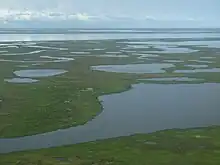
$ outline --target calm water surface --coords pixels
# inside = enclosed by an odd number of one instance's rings
[[[68,71],[66,71],[62,69],[32,69],[28,70],[22,70],[16,71],[13,73],[17,76],[22,77],[37,78],[40,77],[45,77],[54,76],[66,73]]]
[[[196,81],[202,81],[203,79],[190,78],[186,77],[171,77],[167,78],[154,78],[144,79],[140,79],[138,80],[145,81],[173,81],[182,82],[186,82],[189,81],[187,82]]]
[[[142,34],[133,34],[135,33],[128,34],[130,33],[124,34],[119,33],[115,34],[114,33],[110,34],[100,34],[88,33],[86,34],[0,34],[0,40],[1,42],[12,41],[40,41],[69,40],[98,40],[115,39],[119,39],[138,38],[156,39],[165,38],[218,38],[220,37],[220,33],[181,33],[177,34],[173,33],[168,34],[166,33],[162,33]]]
[[[11,79],[5,79],[4,81],[11,83],[32,83],[40,81],[38,80],[27,78],[13,78]]]
[[[195,50],[194,50],[187,48],[173,47],[165,45],[156,45],[158,46],[153,46],[154,48],[161,49],[161,51],[148,51],[151,53],[173,53],[171,54],[180,53],[192,53],[197,51]]]
[[[42,134],[32,136],[4,139],[0,139],[0,153],[5,153],[15,151],[19,151],[52,147],[85,142],[130,135],[138,133],[149,133],[165,129],[180,128],[189,128],[216,125],[220,125],[220,112],[219,110],[220,104],[219,100],[220,96],[220,84],[172,84],[168,85],[162,84],[135,84],[131,90],[121,93],[103,96],[99,98],[103,106],[103,112],[92,120],[88,122],[84,125]],[[0,34],[0,42],[7,41],[43,41],[66,40],[98,40],[96,41],[88,41],[88,43],[100,44],[102,39],[126,39],[130,38],[145,39],[166,39],[170,38],[177,39],[189,39],[220,38],[220,33],[205,33],[201,32],[189,33],[169,33],[119,34],[110,33],[108,34],[95,34],[91,33],[83,34],[15,34],[4,34]],[[149,42],[134,41],[122,46],[125,47],[130,44],[129,50],[126,49],[119,52],[112,52],[105,55],[108,56],[115,56],[126,51],[138,56],[140,59],[152,57],[156,57],[159,55],[151,55],[146,52],[135,53],[135,49],[146,48],[150,45],[162,49],[160,52],[175,53],[189,53],[194,51],[188,48],[177,48],[176,45],[202,45],[216,48],[220,47],[220,41],[197,41],[175,42],[165,42],[161,41]],[[93,66],[92,69],[102,71],[128,73],[165,73],[164,68],[174,67],[173,63],[183,62],[179,60],[166,60],[167,63],[116,65],[109,65]],[[18,43],[4,43],[0,44],[1,52],[1,56],[18,55],[24,55],[37,54],[43,51],[55,50],[60,51],[67,51],[67,48],[40,46],[33,42],[25,43]],[[13,73],[21,78],[8,79],[8,82],[19,83],[30,80],[33,81],[29,78],[45,77],[58,75],[66,73],[66,70],[58,69],[35,69],[27,70],[24,68]],[[46,49],[42,50],[22,53],[11,53],[4,50],[4,47],[16,48],[18,45],[26,48],[37,49]],[[195,70],[178,70],[174,73],[214,72],[220,72],[220,68],[206,69],[196,68]],[[199,79],[183,78],[177,78],[155,79],[151,81],[196,81]],[[73,58],[46,56],[40,56],[40,58],[51,59],[55,61],[69,61],[74,60]],[[79,50],[73,52],[71,49],[70,56],[82,54],[87,55],[92,53]],[[20,62],[12,59],[0,59],[0,61]],[[196,62],[212,63],[214,61],[200,61],[195,61]],[[27,61],[19,60],[23,63],[27,62],[32,63],[38,61]],[[128,54],[120,54],[125,58]]]
[[[220,72],[220,68],[211,68],[209,69],[200,69],[186,70],[177,70],[173,72],[175,73],[213,73]]]
[[[207,68],[209,66],[207,65],[183,65],[187,67],[198,68]]]
[[[110,72],[127,73],[164,73],[167,71],[163,70],[163,68],[167,68],[174,67],[174,65],[173,64],[161,63],[155,63],[151,64],[136,64],[118,65],[107,65],[93,66],[92,69],[94,70]]]
[[[220,112],[219,110],[220,104],[219,100],[220,96],[220,84],[186,84],[172,85],[149,84],[140,84],[134,85],[131,90],[121,93],[103,96],[99,98],[102,102],[103,108],[103,112],[91,121],[84,125],[62,130],[60,130],[48,133],[25,137],[9,139],[0,139],[0,153],[5,153],[15,151],[44,148],[91,141],[115,137],[132,135],[138,133],[148,133],[160,130],[176,128],[187,128],[208,126],[220,124]]]

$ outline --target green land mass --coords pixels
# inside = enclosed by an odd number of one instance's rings
[[[97,56],[98,52],[94,51],[90,56],[73,56],[75,60],[73,61],[61,63],[44,63],[43,65],[35,66],[30,63],[12,62],[6,62],[0,61],[0,138],[17,137],[42,133],[84,124],[102,112],[102,106],[98,99],[102,95],[126,91],[135,83],[180,83],[178,82],[164,82],[140,81],[140,79],[163,77],[185,77],[203,79],[203,81],[195,82],[183,82],[186,83],[202,83],[206,82],[215,83],[220,83],[220,78],[219,73],[203,73],[181,74],[174,74],[173,71],[186,69],[191,70],[196,68],[186,67],[185,64],[194,65],[202,64],[200,57],[212,56],[214,58],[203,61],[213,61],[213,63],[207,63],[208,68],[218,68],[220,65],[220,57],[215,49],[201,48],[188,46],[189,48],[200,49],[206,53],[193,53],[192,55],[180,54],[161,54],[157,57],[153,57],[144,59],[138,59],[137,56],[130,56],[130,53],[123,53],[129,56],[127,58],[103,57]],[[163,131],[145,135],[137,135],[69,146],[0,155],[0,165],[59,165],[63,164],[78,165],[108,165],[112,164],[125,165],[201,165],[220,165],[220,127],[205,128],[184,130],[173,130]],[[146,63],[162,63],[165,60],[182,60],[183,62],[175,64],[173,68],[165,69],[166,73],[160,74],[133,74],[111,73],[91,70],[89,66],[111,64]],[[6,78],[14,78],[13,71],[25,69],[18,65],[27,65],[29,69],[52,68],[66,69],[69,72],[55,77],[41,78],[39,82],[32,84],[11,84],[3,81]],[[41,60],[39,54],[16,56],[4,56],[0,54],[0,59],[13,60],[22,60],[26,58],[32,58],[29,60]],[[80,51],[87,45],[82,41],[75,43],[67,42],[60,46],[67,47],[73,51]],[[106,51],[117,51],[114,41],[103,41],[98,44],[100,48],[106,48]],[[51,52],[41,52],[40,55],[46,55],[62,57],[69,57],[69,53],[64,51],[55,51]],[[36,48],[24,48],[19,50],[21,53],[39,50]],[[55,46],[60,45],[60,43],[52,42],[46,46]],[[11,48],[9,52],[15,53],[18,51]],[[145,48],[149,51],[154,51],[153,48]],[[200,60],[199,62],[190,60]],[[104,51],[99,54],[103,55]],[[121,47],[125,45],[120,44]]]
[[[49,78],[43,78],[38,83],[32,84],[11,84],[4,82],[1,86],[1,96],[0,129],[0,137],[12,137],[37,134],[38,133],[48,132],[53,130],[60,129],[83,124],[101,112],[101,105],[98,99],[99,96],[106,94],[117,92],[121,92],[129,89],[131,84],[135,82],[134,76],[125,74],[119,74],[100,72],[95,72],[90,70],[89,65],[85,62],[94,62],[98,60],[95,58],[89,58],[86,60],[81,61],[80,59],[75,62],[67,64],[53,64],[45,67],[54,68],[59,68],[68,69],[68,73],[60,76]],[[4,69],[4,74],[7,70],[12,70],[8,64],[4,64],[0,66]]]
[[[220,127],[211,127],[209,128],[201,128],[185,130],[167,130],[145,135],[136,135],[128,137],[123,137],[114,139],[110,139],[102,141],[93,142],[62,147],[23,152],[6,154],[7,155],[0,155],[0,164],[3,165],[76,165],[110,165],[108,164],[117,165],[219,165],[220,161]]]

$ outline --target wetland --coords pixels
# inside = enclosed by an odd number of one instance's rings
[[[185,153],[192,154],[194,158],[185,155],[184,163],[196,161],[202,155],[213,159],[212,164],[218,163],[217,158],[220,130],[219,126],[220,122],[219,100],[220,96],[220,57],[219,32],[208,34],[145,34],[141,36],[137,34],[121,34],[115,35],[93,34],[89,35],[81,34],[72,34],[64,40],[64,36],[49,34],[41,38],[41,34],[12,34],[6,39],[6,34],[1,34],[0,55],[0,154],[0,163],[8,164],[19,161],[24,164],[37,162],[42,159],[43,165],[65,163],[69,164],[73,161],[78,161],[78,164],[89,163],[93,161],[97,164],[98,159],[104,157],[104,163],[131,164],[135,162],[124,158],[136,151],[143,152],[143,146],[147,147],[145,152],[152,156],[148,161],[160,163],[155,157],[162,157],[162,153],[169,155],[166,159],[178,163]],[[139,163],[147,161],[144,156],[139,153]],[[100,153],[104,148],[108,149],[104,156]],[[25,35],[29,35],[29,41],[23,41]],[[120,157],[110,155],[119,152]],[[17,151],[24,151],[26,156],[22,156],[22,152]],[[91,157],[87,157],[89,152]],[[35,151],[29,150],[42,149]]]

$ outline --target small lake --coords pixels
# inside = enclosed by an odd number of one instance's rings
[[[220,48],[220,41],[218,40],[213,41],[211,40],[196,40],[194,41],[178,41],[174,42],[158,41],[136,41],[124,42],[122,43],[133,44],[146,45],[150,45],[154,46],[158,48],[162,48],[163,50],[164,46],[166,50],[166,47],[183,46],[193,46],[213,48]]]
[[[82,55],[88,55],[92,53],[88,52],[70,52],[71,54]]]
[[[188,48],[176,47],[172,46],[171,48],[171,46],[163,45],[153,45],[154,48],[161,49],[161,51],[148,51],[151,53],[173,53],[171,54],[176,53],[192,53],[197,51]]]
[[[220,112],[219,110],[220,104],[219,100],[220,96],[220,84],[208,83],[206,84],[172,84],[168,85],[162,84],[142,84],[134,85],[131,90],[121,93],[103,96],[99,98],[103,106],[103,112],[92,120],[84,125],[42,134],[24,137],[7,139],[0,139],[0,153],[5,153],[15,151],[34,149],[46,148],[64,145],[93,141],[100,139],[103,139],[130,135],[140,133],[149,133],[165,129],[182,128],[189,128],[209,126],[220,124]]]
[[[200,69],[186,70],[177,70],[173,72],[175,73],[213,73],[220,72],[220,68],[212,68],[210,69]]]
[[[38,54],[42,52],[45,52],[45,50],[37,50],[39,51],[35,51],[24,53],[13,53],[1,54],[1,56],[12,56],[25,55]]]
[[[94,57],[111,57],[124,58],[128,58],[130,56],[126,55],[119,55],[115,54],[117,55],[113,54],[107,54],[103,55],[97,55]]]
[[[45,49],[58,50],[68,50],[68,48],[61,48],[53,47],[45,46],[33,45],[29,45],[25,47],[32,48],[38,48]]]
[[[192,62],[205,63],[210,64],[215,63],[213,61],[209,61],[201,60],[188,60]]]
[[[183,63],[185,61],[179,60],[163,60],[164,62],[177,63]]]
[[[121,52],[104,52],[107,54],[121,54]]]
[[[207,68],[209,66],[207,65],[183,65],[187,67],[198,68]]]
[[[179,45],[192,45],[202,47],[216,48],[220,48],[220,41],[206,41],[202,40],[204,41],[191,41],[177,42]]]
[[[151,58],[158,57],[159,57],[159,55],[153,54],[146,54],[138,53],[134,53],[131,55],[140,56],[136,58],[141,59],[150,58],[153,57]]]
[[[171,54],[176,53],[192,53],[197,51],[195,50],[194,50],[187,48],[179,47],[174,45],[164,44],[166,45],[160,44],[159,40],[158,43],[159,44],[151,45],[150,46],[150,42],[149,41],[149,45],[143,45],[139,44],[135,45],[127,45],[126,49],[127,48],[140,49],[146,49],[150,47],[151,46],[154,48],[159,49],[159,51],[147,51],[145,52],[152,53],[173,53]],[[161,43],[163,43],[162,41]],[[174,44],[173,42],[172,44]]]
[[[124,49],[145,49],[150,47],[146,45],[145,45],[126,45],[128,46]]]
[[[34,83],[40,81],[38,80],[27,78],[13,78],[11,79],[7,79],[3,80],[6,82],[13,83]]]
[[[68,71],[61,69],[32,69],[28,70],[22,70],[16,71],[13,73],[17,76],[22,77],[32,78],[45,77],[54,76],[66,73]]]
[[[215,59],[216,57],[211,56],[209,57],[200,57],[200,59]]]
[[[156,78],[142,79],[138,79],[141,81],[169,81],[167,82],[171,81],[184,82],[186,82],[199,81],[203,81],[203,79],[190,78],[186,77],[171,77],[167,78]]]
[[[161,63],[154,63],[152,64],[136,64],[118,65],[108,65],[92,66],[93,71],[94,70],[101,71],[111,72],[128,73],[165,73],[166,71],[162,69],[167,68],[174,67],[174,65],[173,64]]]
[[[45,56],[40,56],[40,58],[53,59],[55,60],[52,62],[67,62],[75,60],[72,58],[63,57],[59,57]]]

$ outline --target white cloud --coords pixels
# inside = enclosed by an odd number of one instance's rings
[[[0,10],[0,19],[1,21],[5,21],[24,20],[30,20],[28,21],[35,20],[52,20],[56,21],[63,20],[76,20],[87,21],[96,17],[92,16],[87,15],[89,14],[83,13],[72,13],[56,12],[48,10],[39,11],[35,11],[23,10],[24,11],[18,10]]]
[[[220,3],[219,0],[193,0],[195,1],[187,0],[128,0],[88,0],[0,0],[0,25],[10,23],[17,22],[21,23],[23,20],[28,26],[35,21],[46,21],[59,24],[59,21],[69,21],[70,23],[74,22],[74,26],[78,22],[88,25],[96,23],[101,26],[106,23],[109,26],[123,25],[125,27],[139,25],[142,27],[147,27],[159,21],[163,23],[170,22],[175,26],[173,22],[185,22],[182,24],[189,24],[189,25],[203,22],[206,25],[212,24],[213,25],[219,24],[217,18],[220,12],[218,7]],[[197,5],[199,2],[200,6]]]
[[[42,20],[51,20],[55,21],[66,20],[78,20],[83,21],[102,20],[108,21],[117,20],[121,21],[126,20],[144,20],[146,19],[145,16],[140,17],[136,17],[124,15],[116,15],[118,16],[110,15],[106,15],[102,14],[98,15],[90,15],[86,13],[73,13],[50,10],[47,10],[49,9],[39,11],[23,10],[8,10],[2,9],[4,10],[0,10],[0,20],[5,21],[23,20],[27,21]]]
[[[78,13],[74,15],[73,14],[73,18],[77,18],[75,19],[86,21],[90,19],[92,17],[90,16],[85,13]]]
[[[173,17],[168,17],[162,16],[164,17],[159,17],[141,15],[137,16],[121,14],[119,15],[108,15],[104,14],[96,15],[90,15],[87,13],[79,13],[63,12],[58,10],[50,9],[41,10],[37,11],[33,10],[12,10],[0,9],[0,20],[3,24],[4,23],[16,21],[64,21],[62,20],[69,21],[73,20],[84,21],[115,21],[124,22],[129,21],[127,22],[134,21],[143,21],[141,22],[153,20],[154,21],[197,21],[200,19],[189,17],[191,18],[185,17],[187,18],[181,17],[183,18]]]

